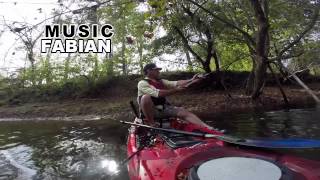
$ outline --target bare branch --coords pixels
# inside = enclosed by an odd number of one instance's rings
[[[278,61],[278,65],[292,76],[299,84],[301,86],[311,95],[318,105],[319,103],[320,105],[320,100],[307,85],[303,82],[302,82],[298,76],[290,71],[290,70],[283,65],[281,61]]]
[[[277,57],[279,56],[275,57],[269,58],[269,62],[273,62],[277,60],[284,60],[292,58],[299,57],[305,53],[302,51],[296,54],[290,54],[285,56]]]
[[[205,61],[202,63],[206,65],[203,67],[209,67],[209,66],[211,59],[213,56],[215,52],[214,50],[214,46],[213,42],[214,42],[213,36],[210,30],[210,29],[206,23],[200,19],[200,17],[194,15],[196,14],[190,11],[192,10],[185,8],[187,7],[182,6],[183,9],[185,13],[186,13],[190,16],[194,23],[195,23],[196,27],[200,33],[200,37],[202,40],[202,31],[197,28],[204,28],[204,32],[203,32],[206,37],[207,40],[206,41],[207,46],[206,47],[207,55]],[[207,69],[211,71],[210,68]],[[219,70],[219,68],[216,69]]]
[[[291,73],[293,74],[286,77],[284,78],[288,79],[292,77],[294,73],[295,74],[298,74],[311,69],[311,68],[318,67],[320,66],[320,64],[318,64],[310,63],[310,64],[305,67],[305,68],[297,70],[297,71]]]
[[[186,47],[192,54],[194,56],[195,56],[198,61],[202,64],[204,63],[204,60],[192,49],[188,43],[188,41],[181,30],[176,26],[173,26],[173,27],[182,39],[182,40]]]
[[[249,34],[245,31],[229,21],[229,20],[224,19],[218,16],[209,10],[205,8],[196,2],[192,0],[186,0],[188,1],[195,5],[209,14],[221,22],[232,28],[233,28],[240,32],[250,43],[250,44],[254,46],[255,45],[255,41],[254,40],[251,36],[250,34]]]

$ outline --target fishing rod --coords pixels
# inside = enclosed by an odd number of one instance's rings
[[[294,148],[294,149],[309,148],[320,148],[320,140],[314,139],[297,138],[281,139],[265,139],[259,138],[251,139],[235,137],[227,135],[221,134],[223,135],[218,135],[206,133],[200,133],[190,132],[172,129],[167,129],[149,126],[142,124],[124,121],[120,121],[121,123],[135,126],[139,126],[143,128],[152,129],[156,131],[166,132],[171,133],[181,134],[206,138],[215,138],[224,142],[235,145],[252,147],[263,148],[280,149],[285,148],[289,149]],[[131,100],[130,104],[136,116],[137,118],[138,116],[138,111],[133,109],[135,109],[134,103]]]
[[[120,121],[121,123],[126,124],[132,125],[135,126],[149,129],[163,132],[172,133],[181,134],[190,136],[194,136],[206,138],[213,138],[219,136],[214,134],[201,133],[191,132],[178,130],[174,129],[170,129],[154,127],[142,124],[135,123],[124,121]]]
[[[153,135],[148,134],[146,139],[144,143],[138,148],[136,152],[132,153],[129,157],[125,159],[121,162],[120,162],[119,166],[123,166],[124,165],[128,162],[136,155],[142,151],[145,147],[150,147],[154,145],[154,142],[150,139],[152,139]]]
[[[215,138],[222,141],[230,144],[244,146],[253,147],[264,148],[281,149],[286,148],[284,149],[297,148],[320,148],[320,140],[307,139],[301,138],[277,139],[252,139],[240,138],[227,135],[221,135],[205,133],[191,132],[173,129],[169,129],[154,127],[142,124],[135,123],[123,121],[120,121],[121,123],[148,129],[156,131],[164,132],[169,133],[173,133],[186,135],[199,137],[206,138]]]

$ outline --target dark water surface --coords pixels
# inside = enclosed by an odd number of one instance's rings
[[[23,180],[32,179],[117,179],[125,180],[128,179],[126,167],[120,167],[119,162],[126,158],[126,145],[127,127],[114,121],[101,120],[99,121],[50,121],[42,120],[40,121],[0,121],[0,179],[19,179]],[[257,137],[276,138],[283,138],[296,137],[320,139],[320,111],[315,109],[295,109],[297,110],[250,113],[230,113],[219,116],[214,119],[207,117],[208,123],[220,129],[225,129],[227,133],[235,136],[251,138]],[[320,150],[316,149],[302,150],[282,150],[283,152],[307,158],[320,160]]]
[[[311,108],[307,109],[296,109],[277,111],[262,112],[240,113],[232,113],[224,114],[215,118],[212,122],[210,120],[209,124],[220,129],[225,129],[227,134],[238,137],[251,138],[256,138],[265,137],[266,139],[289,138],[298,138],[315,139],[320,140],[320,108]],[[276,150],[279,152],[294,155],[301,157],[320,161],[320,148],[318,149],[296,149]]]

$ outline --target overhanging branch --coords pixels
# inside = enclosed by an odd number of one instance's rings
[[[188,41],[181,30],[176,26],[173,26],[173,27],[182,39],[183,43],[184,43],[186,48],[191,52],[193,56],[195,56],[198,61],[203,65],[204,63],[203,59],[192,49],[188,43]]]
[[[319,17],[319,10],[320,8],[318,4],[317,7],[315,10],[314,14],[310,23],[294,40],[283,48],[279,53],[276,58],[276,60],[281,60],[284,53],[287,51],[300,41],[314,26],[316,23]]]
[[[192,0],[186,0],[195,5],[209,14],[221,22],[232,28],[236,29],[238,31],[249,41],[252,46],[256,45],[254,40],[247,32],[230,22],[229,21],[218,16],[198,3]]]

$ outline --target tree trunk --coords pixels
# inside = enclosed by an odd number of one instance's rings
[[[193,71],[193,67],[191,59],[189,52],[186,47],[184,47],[184,51],[186,55],[188,66],[187,67],[188,71]]]
[[[31,78],[30,76],[31,80],[32,86],[35,86],[36,85],[36,81],[35,76],[36,78],[35,71],[35,62],[33,50],[34,49],[30,48],[27,54],[29,60],[31,65]]]
[[[97,55],[95,55],[93,56],[94,60],[94,65],[93,72],[93,76],[92,79],[93,77],[93,82],[96,82],[97,78],[98,80],[99,74],[99,63]]]
[[[66,59],[65,58],[64,69],[64,74],[63,78],[65,82],[66,82],[66,81],[69,77],[70,64],[71,54],[72,53],[68,53],[68,55]]]
[[[53,80],[52,73],[52,69],[50,61],[51,55],[51,53],[47,53],[45,61],[47,62],[45,62],[46,66],[46,78],[45,76],[46,80],[46,84],[51,84]]]
[[[276,82],[283,97],[283,99],[285,103],[285,104],[288,108],[289,105],[289,102],[286,95],[284,90],[283,89],[279,80],[277,76],[274,72],[270,64],[267,64],[268,68],[276,81]]]
[[[232,98],[231,94],[229,92],[227,87],[224,82],[224,76],[222,72],[220,70],[220,59],[216,50],[214,46],[213,44],[212,52],[212,56],[214,59],[216,70],[217,80],[219,84],[217,85],[222,86],[229,98]]]
[[[215,48],[213,48],[213,50],[212,54],[214,59],[216,70],[216,71],[219,75],[220,71],[220,60],[218,56],[217,52]]]
[[[254,76],[253,87],[252,91],[253,90],[251,95],[253,99],[257,99],[260,95],[262,91],[263,86],[265,82],[265,81],[267,66],[263,57],[259,56],[261,57],[256,57],[256,66],[254,70]]]
[[[207,39],[206,44],[206,49],[205,47],[206,52],[206,56],[205,59],[202,59],[200,55],[196,53],[195,52],[189,45],[188,43],[188,39],[187,39],[179,28],[175,26],[175,28],[180,36],[182,37],[183,42],[185,46],[195,57],[202,65],[204,70],[208,73],[212,72],[211,68],[210,67],[210,63],[213,56],[214,51],[214,37],[213,32],[208,24],[201,20],[202,19],[189,9],[182,5],[181,7],[183,8],[184,12],[188,14],[189,15],[200,33],[204,33]],[[218,64],[217,62],[216,66]]]
[[[251,0],[251,3],[255,12],[255,16],[257,20],[258,28],[256,39],[255,53],[254,57],[255,63],[255,67],[253,68],[254,78],[252,92],[251,96],[253,99],[257,99],[261,93],[264,85],[267,67],[270,40],[269,42],[269,37],[268,10],[268,4],[267,0]]]
[[[210,67],[210,61],[206,61],[202,63],[203,69],[204,69],[206,73],[208,73],[212,72],[211,68]]]
[[[188,39],[184,36],[183,32],[176,26],[173,26],[176,31],[182,39],[182,41],[184,44],[184,45],[191,53],[199,63],[201,63],[202,66],[205,71],[205,72],[209,73],[211,72],[210,65],[210,61],[203,60],[200,56],[200,55],[195,52],[190,46],[188,43]]]
[[[254,72],[256,67],[256,63],[254,58],[252,58],[253,66],[252,64],[252,69],[247,80],[246,85],[246,95],[251,95],[253,91],[254,80],[255,78],[255,74]]]
[[[125,37],[123,37],[122,44],[121,56],[122,64],[122,69],[123,75],[127,75],[127,64],[125,56],[126,45],[126,41]]]
[[[106,55],[106,64],[105,62],[106,66],[106,75],[109,76],[113,76],[114,74],[114,69],[113,56],[112,52],[107,54]]]
[[[139,41],[138,51],[139,55],[139,60],[140,74],[143,74],[143,41],[142,36],[140,36]]]

